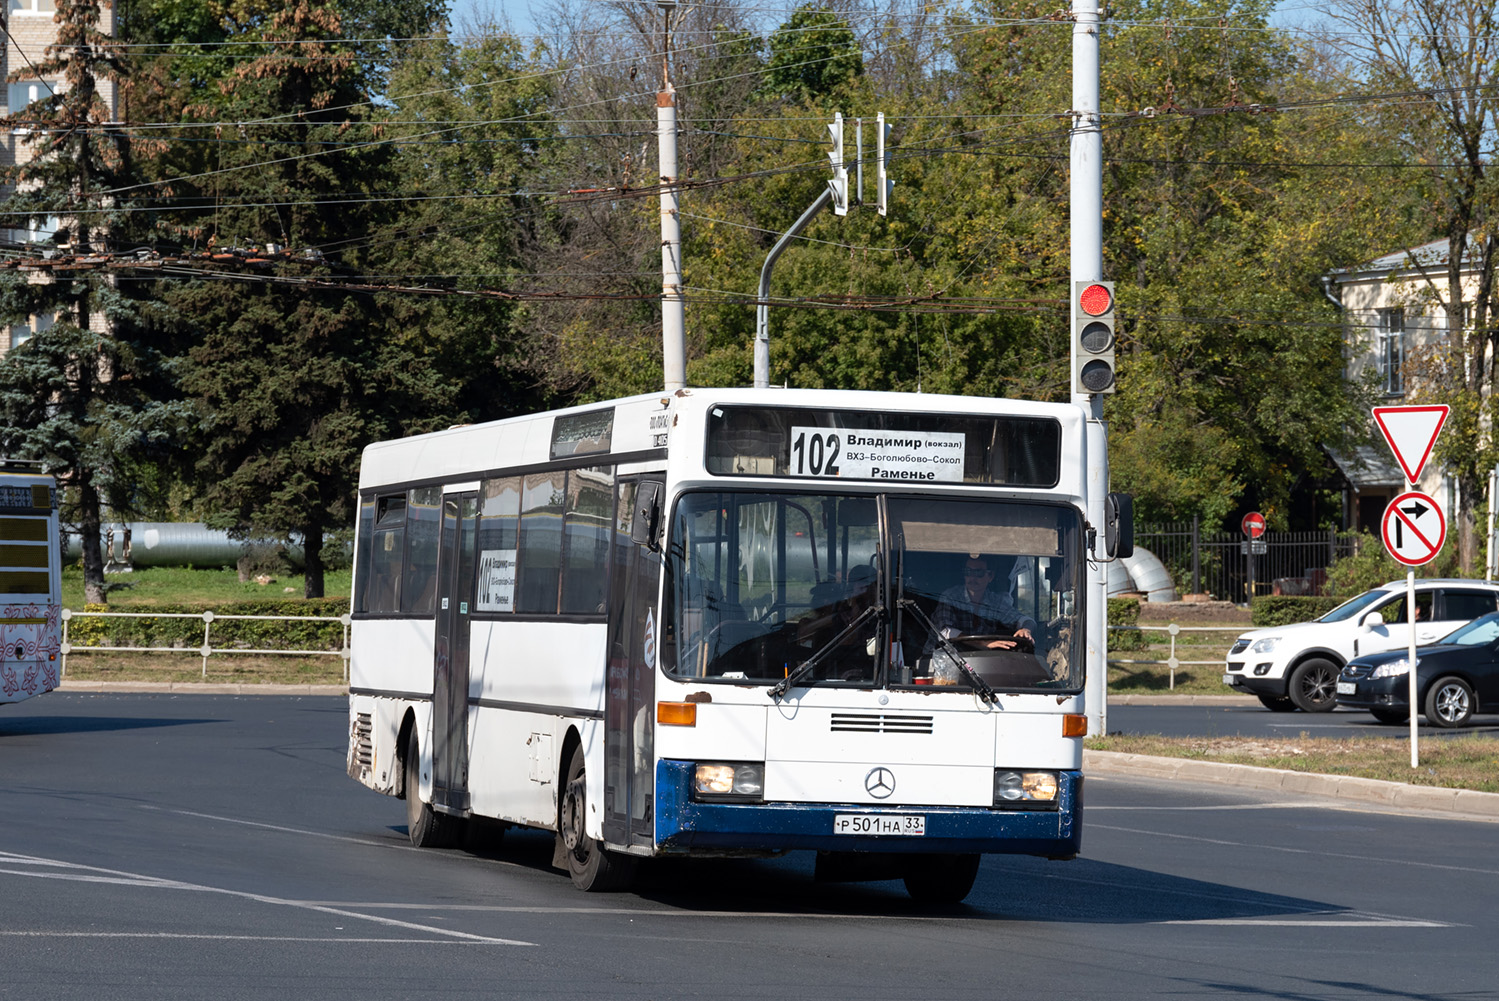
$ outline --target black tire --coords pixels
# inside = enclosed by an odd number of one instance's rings
[[[420,848],[451,847],[463,833],[461,819],[434,811],[429,804],[420,800],[420,746],[414,726],[409,736],[403,766],[403,788],[406,804],[408,838],[413,845]]]
[[[634,875],[634,859],[609,850],[586,834],[586,780],[584,755],[581,746],[576,746],[570,758],[559,806],[559,836],[563,841],[565,862],[570,876],[576,888],[588,892],[610,892],[627,888]]]
[[[1307,712],[1330,712],[1336,707],[1336,686],[1339,670],[1337,665],[1323,658],[1310,658],[1297,666],[1290,676],[1287,695],[1297,708]]]
[[[1429,724],[1443,728],[1454,728],[1466,725],[1475,711],[1475,697],[1472,688],[1462,679],[1451,676],[1440,678],[1429,687],[1424,702],[1424,714]]]
[[[1273,712],[1292,712],[1296,710],[1297,706],[1290,698],[1265,694],[1257,694],[1257,698],[1265,708]]]
[[[1370,712],[1376,721],[1385,724],[1397,724],[1406,722],[1409,718],[1409,714],[1406,710],[1382,709],[1371,709]]]
[[[904,875],[904,883],[911,898],[919,902],[937,904],[955,904],[964,900],[973,887],[979,866],[980,856],[976,854],[931,854],[912,856],[907,863]]]

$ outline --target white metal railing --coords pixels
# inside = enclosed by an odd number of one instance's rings
[[[1169,670],[1168,689],[1174,689],[1174,672],[1182,666],[1226,665],[1226,656],[1211,660],[1179,660],[1176,655],[1177,636],[1181,633],[1200,632],[1223,632],[1242,633],[1254,627],[1245,625],[1186,627],[1173,622],[1165,625],[1107,626],[1109,631],[1164,632],[1169,635],[1169,649],[1167,660],[1149,659],[1107,659],[1108,665],[1167,665]]]
[[[136,612],[78,612],[65,608],[61,612],[62,626],[60,671],[65,675],[68,654],[74,652],[189,653],[202,657],[202,676],[206,678],[209,656],[233,654],[316,656],[339,656],[343,663],[343,676],[346,684],[349,677],[351,615],[347,613],[340,616],[284,616],[217,614],[210,610],[198,613]],[[194,619],[203,621],[203,643],[197,648],[182,646],[101,646],[91,645],[73,646],[69,638],[69,625],[73,618],[163,618]],[[211,632],[214,621],[242,621],[242,620],[295,622],[300,623],[340,623],[342,628],[341,646],[338,650],[260,649],[233,646],[215,648],[211,642]]]

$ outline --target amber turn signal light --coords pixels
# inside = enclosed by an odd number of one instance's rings
[[[658,702],[657,711],[657,723],[664,725],[695,726],[696,718],[697,704],[684,702]]]
[[[1079,714],[1067,714],[1063,716],[1062,735],[1066,737],[1084,737],[1087,733],[1087,719],[1085,715]]]

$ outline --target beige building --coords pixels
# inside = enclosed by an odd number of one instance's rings
[[[0,64],[0,77],[8,78],[15,71],[40,63],[56,37],[55,0],[6,0],[8,8],[6,24],[9,35]],[[59,226],[57,218],[37,216],[26,220],[6,219],[0,242],[12,251],[24,253],[28,244],[48,241]],[[0,114],[10,115],[22,112],[28,104],[64,88],[62,79],[49,77],[43,80],[25,80],[7,84],[4,107]],[[0,355],[56,322],[54,316],[32,316],[28,322],[0,328]],[[0,148],[0,164],[10,166],[31,158],[23,126],[6,132]],[[110,81],[99,81],[99,92],[113,118],[118,118],[118,97],[116,85]],[[101,4],[99,28],[107,34],[114,34],[115,8]],[[8,194],[10,189],[3,189],[0,195]]]
[[[1344,324],[1348,377],[1357,381],[1372,377],[1380,397],[1378,405],[1402,405],[1408,402],[1412,364],[1422,349],[1440,345],[1447,337],[1446,313],[1448,244],[1446,239],[1388,254],[1361,268],[1334,271],[1322,279],[1328,296],[1341,308]],[[1382,441],[1377,446],[1356,448],[1353,453],[1331,455],[1347,482],[1345,494],[1345,523],[1351,528],[1379,533],[1381,517],[1390,500],[1406,488],[1405,476]],[[1438,499],[1450,516],[1456,509],[1456,485],[1436,463],[1428,463],[1417,488]],[[1477,272],[1464,269],[1463,301],[1471,301],[1477,291]]]

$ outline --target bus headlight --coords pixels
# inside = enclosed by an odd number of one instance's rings
[[[758,801],[763,798],[764,786],[764,766],[760,763],[711,762],[696,764],[693,785],[694,799],[705,801],[731,800]]]
[[[994,775],[994,806],[999,807],[1020,808],[1055,807],[1057,800],[1059,785],[1057,773],[1049,771],[1022,771],[1007,769],[996,769]]]

